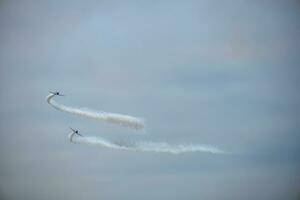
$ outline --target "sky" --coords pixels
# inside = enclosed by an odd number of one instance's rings
[[[300,77],[300,22],[300,1],[233,1],[37,1],[11,1],[1,0],[0,5],[0,136],[0,199],[44,200],[145,199],[233,200],[237,199],[254,200],[300,199],[300,97],[299,93]],[[200,153],[188,153],[177,155],[158,153],[134,152],[72,144],[68,141],[69,126],[79,130],[84,135],[100,136],[112,140],[166,142],[172,144],[209,144],[232,153],[227,155]],[[48,105],[45,99],[50,89],[65,93],[66,97],[56,97],[57,101],[67,105],[132,115],[147,119],[144,133],[59,112]]]

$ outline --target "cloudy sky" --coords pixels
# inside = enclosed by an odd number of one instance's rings
[[[300,77],[300,5],[299,1],[112,1],[11,1],[1,0],[0,5],[0,136],[0,199],[44,200],[145,199],[183,199],[200,200],[231,199],[259,200],[300,199],[300,97],[299,93]],[[83,135],[99,136],[113,140],[137,140],[159,142],[167,142],[171,144],[210,144],[233,153],[232,155],[215,155],[203,153],[191,153],[176,155],[122,151],[97,147],[70,144],[67,137],[69,126],[79,129]],[[56,99],[61,103],[144,117],[146,121],[146,130],[144,134],[134,131],[58,112],[49,106],[45,100],[48,90],[58,90],[68,96]]]

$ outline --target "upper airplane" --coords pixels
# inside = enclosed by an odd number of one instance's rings
[[[56,91],[56,92],[49,91],[49,93],[50,93],[54,95],[60,96],[64,96],[66,95],[60,94],[60,93]]]

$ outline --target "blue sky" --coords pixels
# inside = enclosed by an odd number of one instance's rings
[[[151,2],[129,1],[0,1],[0,80],[1,96],[0,131],[2,139],[0,143],[0,195],[2,199],[187,199],[299,199],[299,191],[300,143],[299,129],[300,109],[299,86],[300,42],[299,3],[295,1],[155,1]],[[197,153],[174,155],[117,151],[109,149],[69,144],[67,137],[69,126],[79,129],[82,134],[100,136],[111,139],[138,140],[165,142],[176,144],[182,143],[211,144],[236,154],[226,156]],[[50,107],[45,100],[48,90],[59,90],[68,96],[56,100],[65,104],[139,116],[146,119],[146,134],[139,135],[130,130],[58,112]]]

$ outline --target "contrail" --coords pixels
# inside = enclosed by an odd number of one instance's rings
[[[88,110],[88,109],[81,108],[77,108],[69,107],[55,102],[52,98],[57,95],[53,94],[51,94],[47,96],[47,102],[56,109],[65,112],[94,119],[99,120],[105,121],[109,123],[115,124],[139,130],[144,128],[144,120],[139,118],[133,117],[132,116],[113,113],[111,113],[100,111],[100,112]]]
[[[78,136],[74,136],[74,134],[72,138],[72,133],[68,135],[71,142],[79,144],[86,144],[91,145],[102,146],[115,149],[124,150],[139,151],[144,152],[148,152],[167,153],[176,154],[192,152],[203,152],[217,154],[224,154],[225,152],[215,147],[206,145],[182,145],[184,144],[177,145],[170,145],[166,143],[143,142],[114,142],[104,139],[100,137],[88,137],[84,136],[82,137]]]

